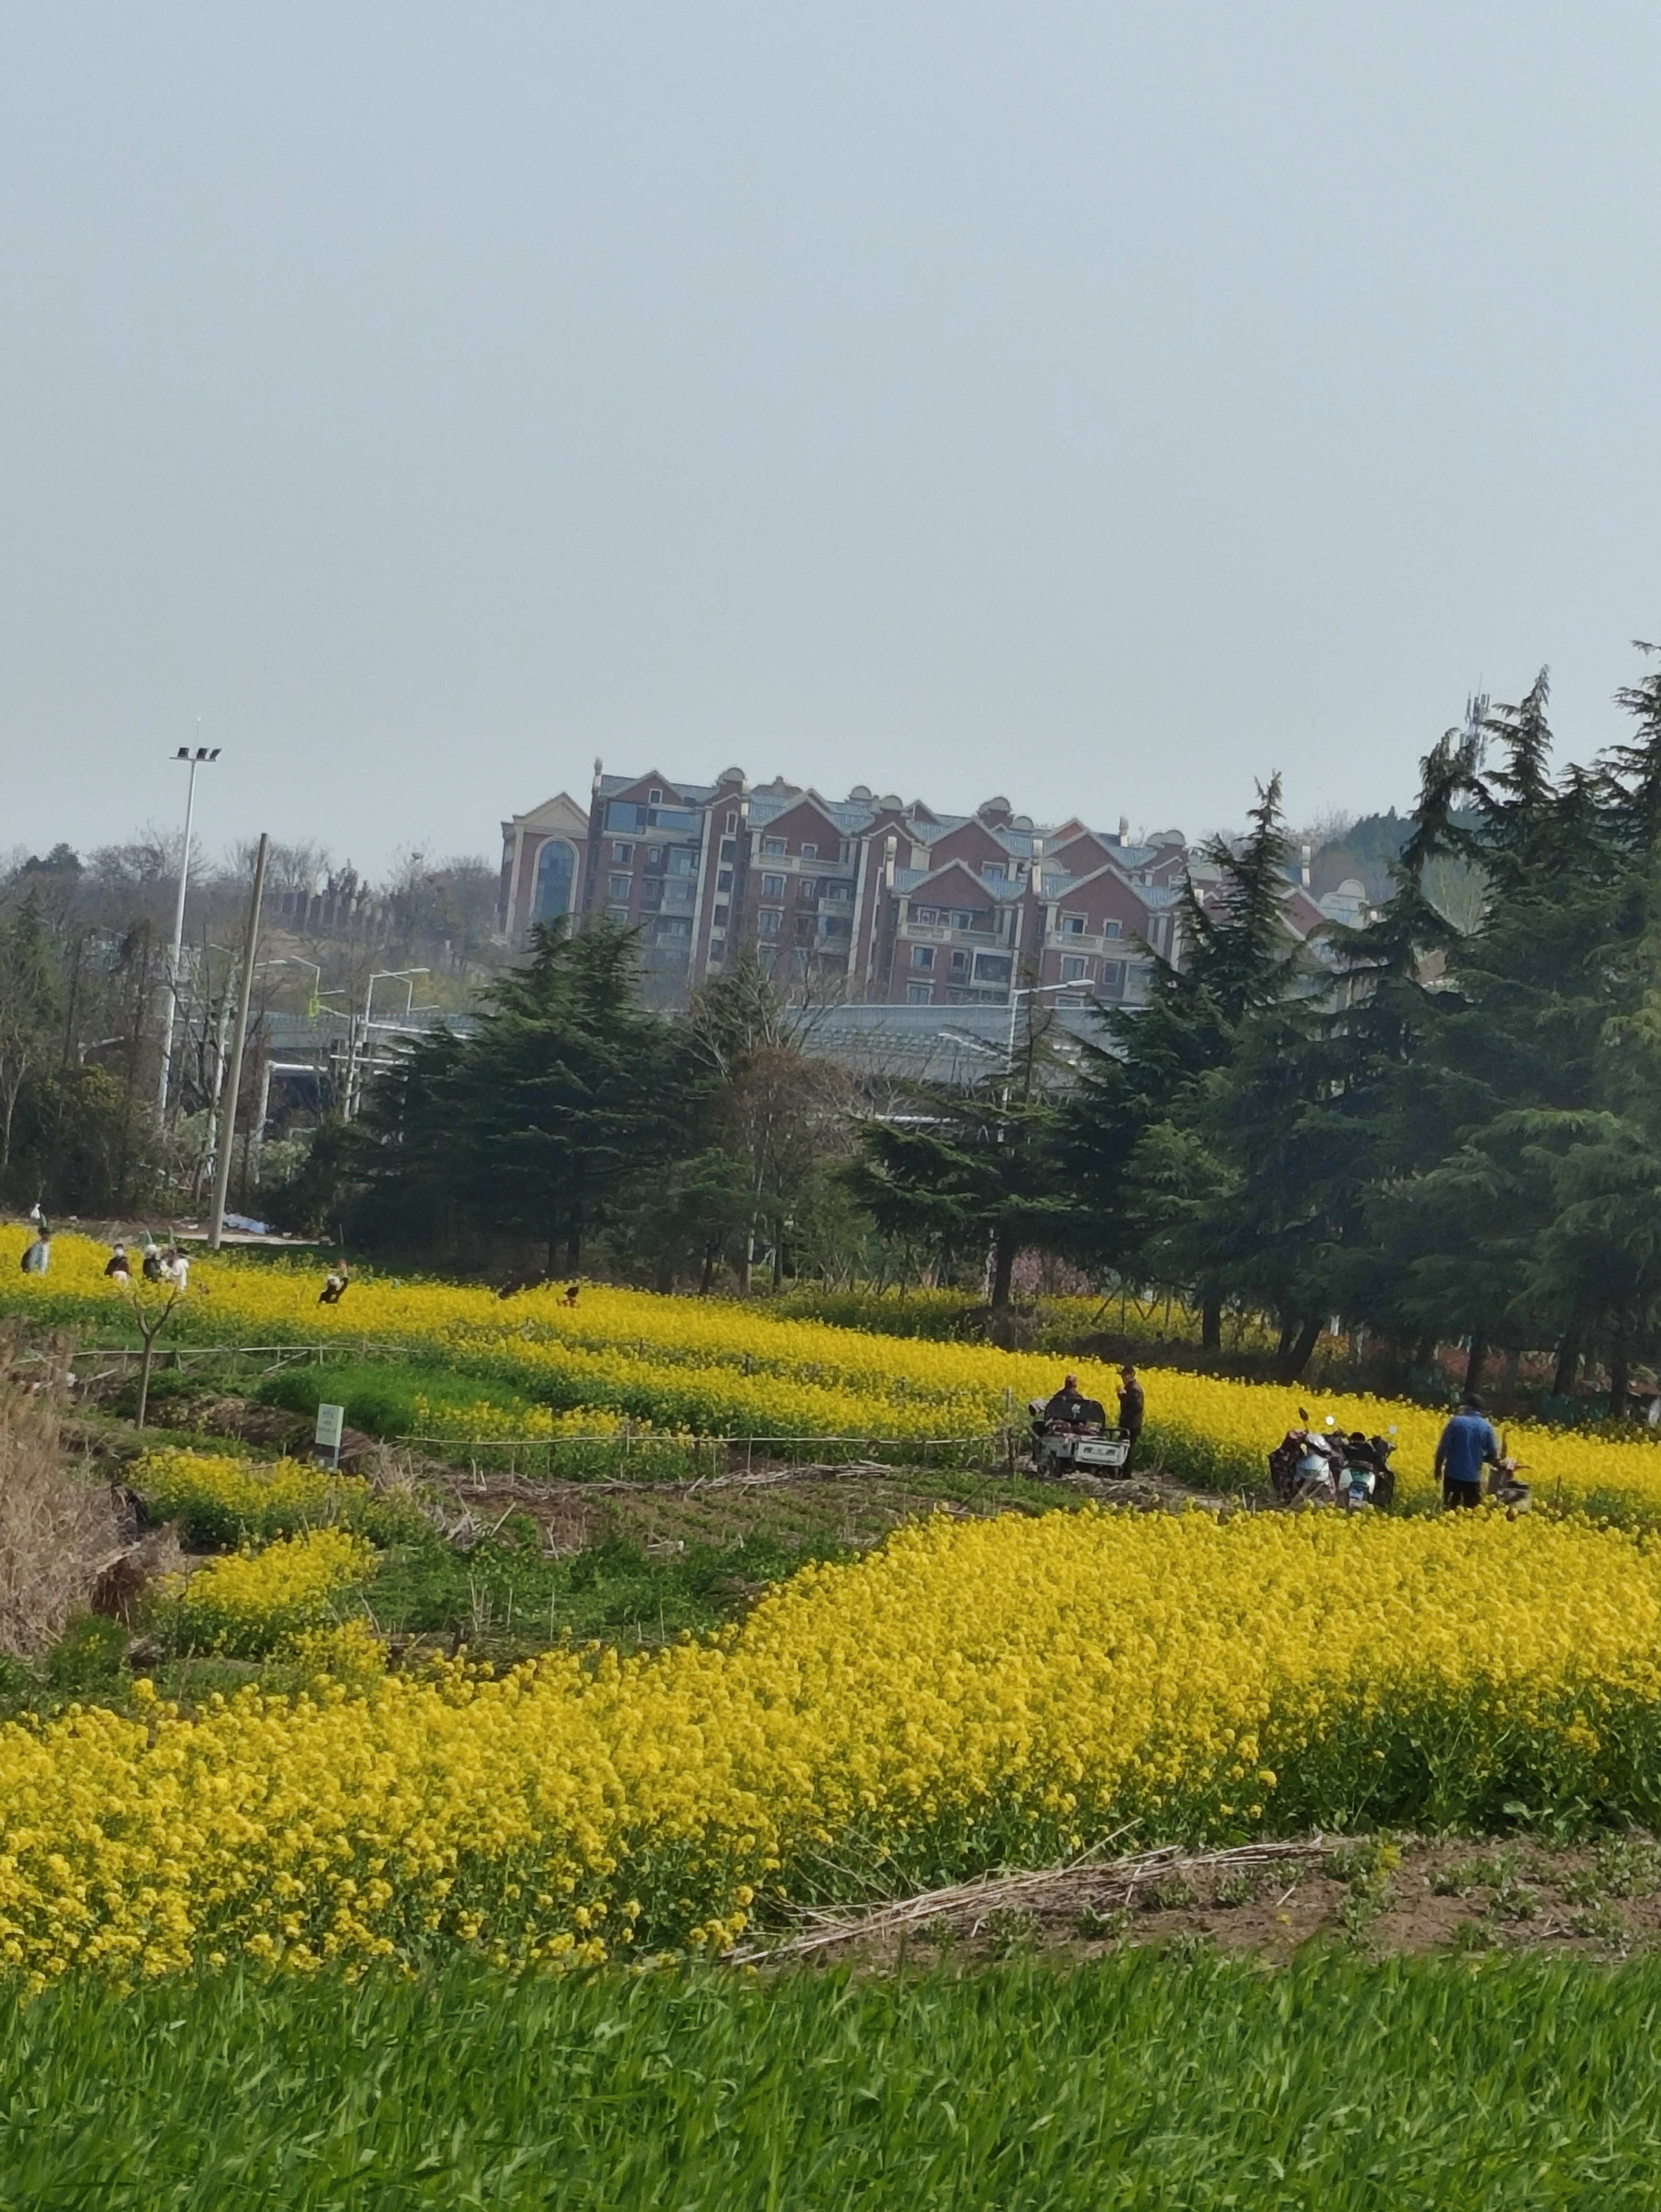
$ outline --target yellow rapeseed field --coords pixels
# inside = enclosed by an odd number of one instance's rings
[[[570,1424],[532,1413],[525,1431],[542,1435],[604,1429],[623,1417],[671,1435],[838,1437],[899,1446],[989,1433],[1060,1380],[1056,1358],[873,1334],[772,1316],[746,1305],[586,1286],[575,1310],[551,1289],[500,1301],[488,1288],[417,1280],[356,1279],[341,1305],[319,1306],[317,1267],[246,1264],[224,1255],[197,1261],[176,1328],[186,1341],[386,1343],[520,1387]],[[1147,1370],[1147,1446],[1177,1474],[1215,1487],[1262,1486],[1266,1456],[1305,1403],[1347,1428],[1395,1431],[1402,1501],[1428,1502],[1439,1414],[1409,1404],[1244,1383]],[[1646,1440],[1608,1439],[1518,1424],[1510,1438],[1540,1492],[1569,1509],[1661,1516],[1661,1448]],[[119,1328],[123,1303],[102,1275],[105,1248],[82,1237],[58,1237],[48,1277],[22,1277],[16,1267],[25,1233],[0,1234],[0,1282],[7,1304],[93,1328]],[[1110,1368],[1075,1361],[1085,1389],[1113,1407],[1116,1376]],[[485,1434],[507,1425],[494,1408]]]
[[[0,1959],[35,1987],[82,1962],[134,1979],[244,1957],[306,1969],[468,1944],[502,1965],[630,1954],[646,1943],[727,1944],[767,1894],[910,1881],[1075,1850],[1124,1827],[1139,1840],[1364,1822],[1492,1820],[1519,1808],[1655,1819],[1661,1766],[1661,1547],[1647,1537],[1582,1523],[1493,1517],[1125,1516],[1095,1513],[913,1525],[859,1564],[810,1568],[763,1601],[742,1630],[626,1660],[599,1648],[561,1650],[496,1680],[452,1669],[421,1680],[396,1674],[287,1700],[251,1690],[186,1717],[142,1686],[137,1717],[97,1709],[0,1729]]]

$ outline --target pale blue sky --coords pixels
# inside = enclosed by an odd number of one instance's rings
[[[226,750],[202,801],[206,839],[313,835],[374,868],[400,843],[493,851],[500,814],[587,781],[593,758],[705,779],[732,762],[843,792],[856,780],[964,808],[999,790],[1032,811],[1198,830],[1240,817],[1256,773],[1282,767],[1293,815],[1407,799],[1418,757],[1478,682],[1512,697],[1550,660],[1561,735],[1583,754],[1611,737],[1632,635],[1660,635],[1661,11],[1652,4],[693,4],[100,5],[40,0],[0,16],[0,839],[96,842],[176,814],[183,795],[164,756],[195,730]]]

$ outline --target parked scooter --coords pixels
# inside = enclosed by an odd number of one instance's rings
[[[1395,1475],[1389,1463],[1394,1447],[1388,1437],[1340,1431],[1330,1416],[1324,1429],[1314,1427],[1305,1407],[1299,1407],[1301,1427],[1292,1429],[1269,1458],[1271,1482],[1277,1502],[1291,1508],[1342,1504],[1348,1512],[1370,1508],[1387,1510],[1394,1501]]]

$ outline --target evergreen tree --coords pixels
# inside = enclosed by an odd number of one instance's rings
[[[968,1089],[935,1084],[911,1085],[904,1117],[865,1121],[857,1131],[857,1157],[849,1174],[849,1187],[885,1237],[922,1246],[949,1272],[988,1261],[991,1312],[1001,1317],[1010,1306],[1013,1264],[1024,1246],[1055,1249],[1068,1234],[1074,1211],[1063,1189],[1057,1147],[1056,1061],[1048,1043],[1044,1020],[1031,1001],[1013,1053]]]
[[[605,924],[569,937],[563,920],[532,928],[530,959],[491,986],[470,1036],[439,1033],[413,1048],[398,1075],[381,1088],[366,1119],[371,1137],[372,1218],[403,1234],[446,1223],[534,1238],[545,1246],[548,1265],[577,1266],[585,1241],[614,1218],[631,1188],[648,1183],[675,1152],[678,1118],[691,1071],[684,1043],[670,1026],[640,1006],[637,957],[630,933]]]
[[[1230,1269],[1202,1225],[1229,1181],[1227,1168],[1208,1152],[1202,1124],[1206,1083],[1231,1062],[1244,1030],[1299,989],[1305,963],[1284,915],[1288,852],[1278,775],[1259,790],[1248,834],[1237,848],[1219,837],[1203,847],[1180,896],[1172,957],[1151,954],[1152,980],[1146,1003],[1134,1007],[1102,1007],[1098,1018],[1104,1039],[1086,1045],[1080,1081],[1062,1114],[1062,1141],[1067,1172],[1077,1200],[1070,1243],[1078,1257],[1132,1278],[1171,1279],[1171,1270],[1196,1287],[1202,1302],[1208,1344],[1218,1340],[1221,1299],[1230,1285]]]

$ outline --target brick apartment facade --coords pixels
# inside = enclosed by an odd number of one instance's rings
[[[1188,851],[1179,833],[1163,833],[1142,846],[1075,820],[1040,826],[997,797],[965,817],[856,786],[841,800],[777,780],[754,787],[734,768],[710,784],[685,784],[655,770],[639,776],[607,775],[598,763],[586,814],[567,794],[503,823],[502,921],[516,941],[536,919],[567,913],[575,924],[600,914],[636,929],[660,996],[678,999],[718,970],[740,944],[753,944],[782,982],[855,1002],[929,1005],[1007,1004],[1011,988],[1043,985],[1052,998],[1135,1002],[1145,994],[1149,947],[1170,957]]]

